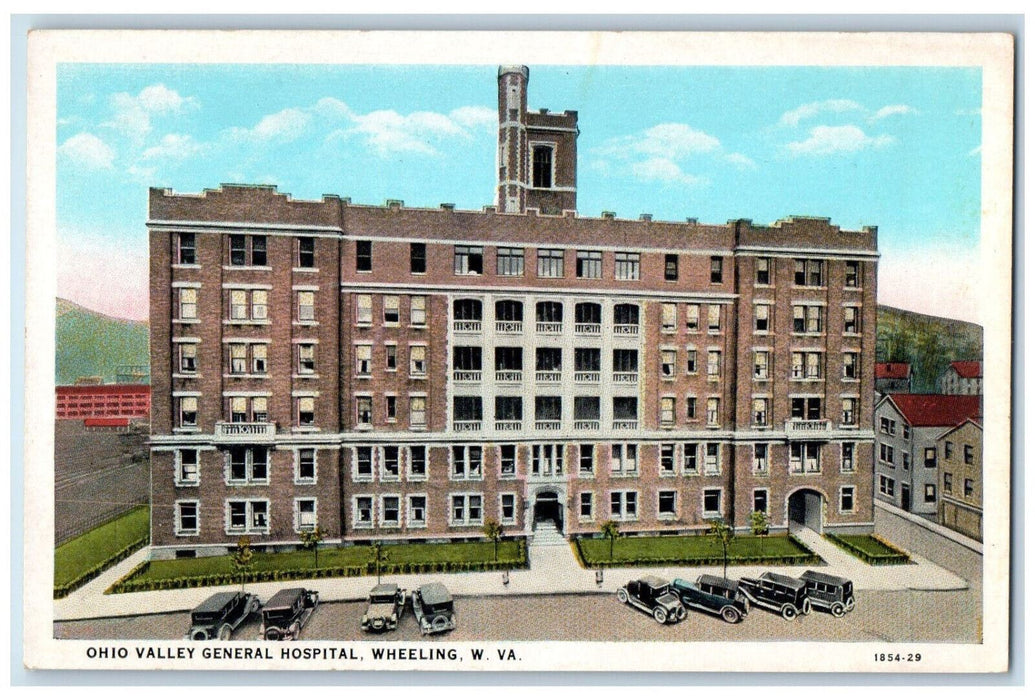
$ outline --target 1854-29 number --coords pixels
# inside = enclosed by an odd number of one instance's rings
[[[904,654],[900,653],[874,653],[874,661],[879,662],[920,662],[923,656],[919,653],[908,653]]]

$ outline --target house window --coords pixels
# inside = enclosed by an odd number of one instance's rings
[[[297,262],[299,268],[315,268],[315,239],[312,237],[301,237],[297,239]]]
[[[704,444],[704,475],[719,475],[721,472],[721,447],[720,443],[714,442],[710,442]]]
[[[295,483],[315,483],[317,479],[316,462],[316,450],[313,448],[301,448],[295,454],[295,473],[294,477]]]
[[[688,304],[686,308],[686,324],[688,332],[698,332],[700,325],[700,304]]]
[[[511,525],[516,522],[516,495],[511,493],[500,494],[500,524]]]
[[[637,327],[639,324],[639,307],[634,304],[616,304],[613,311],[615,326],[620,326],[624,330],[630,327]]]
[[[247,264],[247,237],[243,235],[231,235],[229,239],[230,261],[230,265],[235,266],[243,266]]]
[[[183,449],[175,451],[175,462],[174,483],[178,486],[195,486],[200,483],[199,460],[199,451],[195,449]]]
[[[483,516],[482,499],[482,494],[451,494],[450,525],[481,525]]]
[[[356,321],[357,325],[372,325],[372,295],[356,295],[356,302],[357,308]]]
[[[593,519],[594,494],[591,492],[579,492],[579,517],[580,521],[589,521]]]
[[[628,252],[615,252],[615,279],[620,280],[638,280],[640,277],[640,254]]]
[[[627,430],[630,426],[635,428],[638,421],[638,402],[637,397],[613,397],[613,417],[616,424],[624,425]]]
[[[427,373],[426,355],[427,347],[422,345],[410,346],[410,373],[411,377],[424,377]]]
[[[422,429],[426,427],[426,397],[420,396],[410,396],[409,425],[411,429]]]
[[[372,426],[373,402],[372,397],[368,396],[361,396],[356,398],[356,413],[357,427],[368,427]]]
[[[764,489],[755,489],[753,492],[753,512],[768,513],[768,492]]]
[[[372,242],[368,240],[356,240],[356,272],[368,272],[372,271]]]
[[[822,359],[822,353],[816,352],[792,352],[791,363],[791,377],[794,379],[821,379],[823,362]]]
[[[355,345],[356,369],[356,375],[360,377],[370,377],[372,369],[372,345]]]
[[[408,462],[408,478],[414,480],[423,480],[427,474],[427,456],[426,447],[422,445],[415,445],[408,448],[409,459]]]
[[[974,465],[974,450],[973,446],[968,444],[964,444],[964,463],[968,465]]]
[[[721,510],[721,499],[722,489],[704,489],[702,497],[703,507],[703,512],[705,516],[716,516],[720,514]]]
[[[514,276],[519,277],[524,275],[524,248],[500,247],[497,250],[497,274],[503,276]]]
[[[842,398],[841,424],[845,426],[858,426],[859,418],[858,404],[859,400],[856,398]]]
[[[855,486],[842,486],[840,489],[840,498],[839,509],[841,513],[846,513],[854,511],[855,499]]]
[[[676,357],[676,351],[674,350],[665,349],[661,351],[661,374],[662,378],[670,379],[674,379],[675,375]]]
[[[194,233],[184,232],[177,235],[177,253],[176,260],[177,264],[186,265],[192,265],[196,264],[196,238]]]
[[[846,442],[841,444],[841,473],[850,473],[855,471],[855,444]]]
[[[634,491],[615,491],[610,493],[610,510],[612,519],[622,521],[629,521],[636,520],[638,516],[638,492]]]
[[[481,479],[482,473],[482,448],[478,446],[453,446],[451,452],[452,460],[451,479],[460,480]]]
[[[662,443],[659,447],[659,467],[661,475],[674,475],[676,466],[675,464],[676,460],[675,453],[676,445],[673,443]]]
[[[694,475],[699,473],[699,443],[683,443],[683,474]]]
[[[823,307],[814,305],[795,305],[793,308],[793,332],[798,333],[822,333],[824,328],[823,323]]]
[[[755,443],[753,447],[753,459],[752,466],[755,473],[763,474],[769,472],[769,445],[766,443]]]
[[[710,283],[721,283],[723,278],[723,259],[719,256],[712,256],[710,259]]]
[[[200,533],[199,513],[199,501],[177,501],[175,504],[175,535],[182,536],[196,535]]]
[[[181,343],[179,346],[179,372],[187,374],[193,374],[197,372],[197,343]]]
[[[600,279],[602,276],[602,253],[599,251],[577,251],[576,256],[576,277],[584,279]]]
[[[676,491],[670,490],[658,491],[658,512],[659,518],[670,519],[676,517]]]
[[[552,188],[553,163],[553,148],[550,146],[544,146],[534,146],[532,150],[532,188]]]
[[[264,236],[252,236],[252,265],[257,266],[267,266],[267,238]]]
[[[660,307],[661,313],[661,332],[666,333],[674,333],[676,326],[676,305],[671,303],[662,303]]]
[[[944,456],[946,459],[950,459],[953,457],[954,449],[954,444],[950,441],[946,441],[944,444]]]
[[[953,474],[949,472],[945,472],[943,476],[943,490],[945,494],[951,494],[953,485]]]
[[[819,397],[792,397],[791,402],[791,417],[795,419],[808,420],[819,420],[822,412],[822,399]]]
[[[610,468],[612,475],[627,476],[633,476],[638,474],[638,445],[631,443],[616,443],[611,445],[611,459]]]
[[[845,352],[843,355],[843,379],[860,379],[860,362],[859,353],[855,352]]]
[[[688,396],[686,399],[686,408],[687,420],[695,420],[697,417],[697,399],[693,396]]]
[[[426,323],[426,297],[422,296],[410,296],[410,326],[424,326]]]
[[[385,395],[385,417],[387,422],[395,422],[397,419],[397,397],[393,395]]]
[[[910,458],[910,453],[903,450],[902,455],[902,462],[904,470],[909,470],[911,465]]]
[[[198,290],[195,288],[179,288],[179,320],[198,320],[198,315],[197,303],[198,301]]]
[[[229,403],[231,423],[264,422],[268,421],[268,399],[265,397],[255,397],[249,398],[241,396],[230,397]],[[252,408],[249,413],[249,406]]]
[[[531,448],[531,473],[536,476],[558,476],[564,473],[564,462],[565,446],[561,444],[533,444]]]
[[[248,320],[249,316],[248,297],[247,291],[243,290],[230,290],[230,312],[229,317],[231,321],[235,321]]]
[[[709,397],[706,402],[706,425],[715,427],[719,425],[719,415],[720,399],[717,397]]]
[[[249,236],[234,234],[229,237],[230,257],[230,266],[267,266],[267,255],[266,236],[257,235]]]
[[[269,532],[269,503],[265,500],[228,500],[227,505],[227,513],[228,517],[226,530],[227,534],[246,534],[250,533],[265,534]]]
[[[756,258],[756,266],[755,285],[766,286],[771,284],[771,278],[772,258]]]
[[[398,326],[400,321],[400,310],[399,297],[393,295],[383,297],[383,315],[385,326]]]
[[[193,396],[179,397],[179,427],[197,427],[198,398]]]
[[[812,442],[792,442],[790,445],[790,473],[820,473],[820,443]]]
[[[935,447],[928,447],[924,449],[924,468],[935,468],[937,465],[937,452]]]
[[[964,495],[967,499],[973,497],[974,493],[974,480],[969,478],[964,478]]]
[[[754,306],[755,316],[755,324],[754,329],[756,333],[768,333],[770,329],[770,311],[771,307],[767,304],[757,304]]]
[[[410,243],[410,268],[411,274],[422,274],[426,273],[426,243]]]
[[[382,480],[398,481],[400,478],[400,447],[396,445],[386,445],[381,448],[381,476]]]
[[[665,254],[664,263],[664,279],[667,281],[677,281],[679,276],[678,271],[678,254]]]
[[[595,471],[595,446],[592,444],[579,444],[579,476],[592,476]]]
[[[400,514],[400,497],[396,495],[381,495],[381,511],[380,524],[387,527],[398,527],[401,525]]]
[[[422,527],[426,525],[426,497],[422,495],[410,495],[408,498],[408,507],[407,522],[410,527]]]
[[[295,532],[311,531],[315,530],[317,523],[317,500],[314,498],[301,498],[294,501]]]
[[[315,292],[309,291],[299,291],[297,299],[298,301],[298,320],[301,322],[313,322],[315,319]]]
[[[268,345],[262,343],[251,345],[252,359],[252,373],[258,375],[263,375],[267,373],[268,367]]]
[[[860,269],[861,265],[859,261],[846,261],[846,267],[845,288],[857,288],[861,286],[860,281]]]
[[[709,350],[707,356],[707,373],[708,379],[716,379],[720,376],[721,360],[721,351],[717,350]]]
[[[708,332],[711,334],[719,333],[721,329],[721,305],[708,305]]]
[[[675,397],[662,397],[660,401],[660,423],[661,427],[672,427],[675,423]]]
[[[511,422],[518,424],[523,420],[523,400],[521,396],[497,396],[495,399],[495,420]]]
[[[482,400],[481,396],[456,396],[453,402],[453,418],[456,429],[460,429],[461,425],[469,427],[471,423],[476,423],[480,426],[483,417]]]
[[[564,255],[562,249],[538,249],[537,276],[545,278],[556,278],[563,277],[563,271]]]
[[[937,498],[936,493],[936,484],[924,484],[924,503],[932,503],[936,502]]]
[[[516,467],[517,463],[516,452],[516,445],[510,444],[499,445],[499,454],[500,476],[504,478],[511,478],[516,476]]]
[[[389,344],[385,346],[385,365],[386,371],[396,371],[397,369],[398,359],[397,346],[393,344]]]
[[[597,396],[575,396],[574,403],[576,429],[595,429],[599,427],[600,411],[600,398]]]
[[[315,397],[301,397],[297,399],[297,405],[298,425],[305,427],[315,426]]]
[[[910,425],[904,424],[902,428],[902,435],[903,439],[907,440],[911,440],[911,430]],[[892,434],[894,434],[894,421],[892,421]]]
[[[356,528],[371,528],[373,525],[373,505],[374,501],[372,496],[353,496],[353,526]]]
[[[686,366],[687,370],[687,374],[696,374],[698,370],[698,357],[697,350],[692,347],[687,347],[687,362]]]
[[[771,353],[768,351],[755,351],[753,354],[754,358],[753,369],[753,375],[754,379],[764,380],[770,378]]]
[[[844,308],[844,334],[856,334],[860,333],[860,307],[848,306]]]
[[[891,446],[880,442],[879,447],[879,460],[894,467],[895,462],[895,451]]]
[[[483,251],[482,247],[478,246],[454,245],[454,275],[480,275],[483,271]]]
[[[879,475],[878,480],[879,488],[879,492],[883,495],[891,497],[894,497],[895,493],[895,481],[883,475]]]
[[[354,481],[371,481],[373,478],[373,447],[369,446],[356,446],[355,451],[354,471],[353,478]]]
[[[793,262],[795,266],[794,281],[795,286],[802,286],[819,287],[823,286],[823,261],[811,259],[797,259]]]
[[[765,398],[755,398],[752,402],[752,420],[754,427],[765,427],[769,425],[769,400]]]

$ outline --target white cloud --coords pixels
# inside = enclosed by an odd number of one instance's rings
[[[486,107],[478,106],[464,106],[451,111],[449,115],[452,120],[465,127],[473,129],[491,127],[495,127],[498,122],[498,115],[497,111]]]
[[[630,157],[634,155],[643,155],[662,158],[680,159],[694,154],[712,152],[721,150],[721,142],[713,136],[682,123],[666,123],[653,126],[635,135],[616,137],[608,140],[594,150],[597,154],[615,157]]]
[[[869,117],[869,122],[874,122],[893,115],[919,114],[916,109],[907,105],[900,104],[896,105],[890,105],[882,107]]]
[[[296,108],[287,108],[275,113],[264,116],[253,128],[232,127],[229,132],[232,139],[266,143],[272,142],[287,143],[293,141],[301,137],[310,123],[311,117],[307,112]]]
[[[496,122],[496,113],[481,107],[460,107],[447,114],[424,111],[403,115],[393,110],[378,110],[365,114],[351,114],[353,125],[338,133],[345,137],[357,136],[379,156],[384,157],[399,153],[415,153],[425,155],[435,155],[439,153],[437,146],[443,139],[471,139],[474,132]]]
[[[352,113],[348,105],[341,101],[334,98],[324,97],[317,101],[312,110],[317,114],[328,118],[345,120],[351,117]]]
[[[780,119],[780,125],[790,127],[797,126],[802,120],[812,118],[822,113],[830,112],[841,113],[855,111],[864,111],[864,107],[855,101],[846,99],[829,99],[805,104],[784,113]]]
[[[707,183],[707,179],[685,173],[678,164],[669,159],[659,157],[633,163],[630,171],[638,178],[643,180],[690,185],[698,185]]]
[[[91,169],[110,169],[113,165],[115,153],[111,147],[98,137],[87,132],[82,132],[69,138],[57,148],[57,152],[60,157],[76,165]]]
[[[144,88],[135,96],[128,93],[117,93],[110,98],[114,113],[112,120],[101,125],[112,128],[135,138],[142,138],[152,130],[151,120],[153,116],[179,113],[187,109],[199,106],[198,100],[191,97],[185,97],[161,84],[156,84]]]
[[[746,170],[750,170],[757,169],[757,163],[752,159],[740,153],[731,153],[724,156],[725,160],[739,169]]]
[[[203,146],[195,141],[190,135],[178,134],[167,134],[161,140],[159,144],[146,149],[141,156],[142,160],[170,159],[181,160],[195,155],[203,150]]]
[[[883,135],[872,137],[868,136],[858,127],[853,125],[833,126],[823,126],[815,126],[810,130],[808,138],[802,141],[792,142],[787,145],[787,149],[794,155],[830,155],[842,153],[853,153],[868,148],[878,148],[887,146],[894,142],[893,136]]]

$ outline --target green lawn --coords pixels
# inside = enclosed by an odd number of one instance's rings
[[[492,542],[464,542],[462,543],[385,545],[383,549],[388,557],[385,567],[403,563],[424,564],[441,562],[494,563],[493,546]],[[233,573],[231,556],[194,558],[154,561],[125,582],[135,584],[179,578]],[[297,551],[282,553],[255,553],[250,573],[285,571],[303,571],[315,568],[313,551]],[[372,561],[371,546],[354,546],[322,549],[319,554],[319,569],[327,569],[355,566],[365,566]],[[518,541],[504,541],[499,543],[499,561],[525,561]]]
[[[135,542],[148,537],[149,531],[149,509],[145,506],[141,506],[112,521],[96,528],[56,548],[55,553],[55,587],[66,586],[93,568],[102,564]]]
[[[721,564],[723,555],[722,544],[710,536],[622,537],[614,542],[613,560],[610,551],[610,539],[583,539],[577,542],[584,564],[591,567],[612,563],[634,565],[655,563],[666,564],[699,564],[717,561]],[[774,559],[801,557],[803,561],[814,555],[798,542],[786,536],[737,536],[729,546],[728,554],[730,562],[740,564],[752,561],[764,562]]]
[[[888,564],[909,563],[909,557],[907,553],[884,542],[870,534],[856,535],[827,535],[828,538],[850,553],[872,564]]]

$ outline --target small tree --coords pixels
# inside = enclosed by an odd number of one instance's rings
[[[245,574],[250,571],[254,563],[254,553],[250,547],[250,538],[243,536],[237,541],[237,546],[232,553],[232,564],[234,572],[240,576],[242,593],[244,589],[244,584]]]
[[[318,568],[318,558],[319,544],[324,538],[324,532],[317,526],[312,529],[303,530],[300,535],[302,545],[304,549],[312,549],[314,553],[314,568]]]
[[[371,548],[371,553],[375,566],[375,570],[377,578],[377,584],[380,585],[381,579],[381,566],[389,560],[389,552],[385,551],[384,547],[381,541],[377,541]]]
[[[769,516],[763,511],[756,511],[751,512],[749,519],[749,523],[753,534],[757,536],[767,535],[769,531]]]
[[[710,527],[709,534],[721,543],[723,551],[723,577],[725,581],[727,575],[728,555],[728,548],[734,538],[734,531],[721,517],[710,521]]]
[[[609,559],[613,561],[613,550],[615,541],[620,535],[619,527],[618,523],[612,520],[608,520],[602,524],[600,530],[602,534],[610,540]]]
[[[498,561],[498,543],[500,542],[503,532],[502,525],[497,521],[493,519],[489,519],[485,523],[482,529],[484,536],[493,542],[494,548],[494,561]]]

